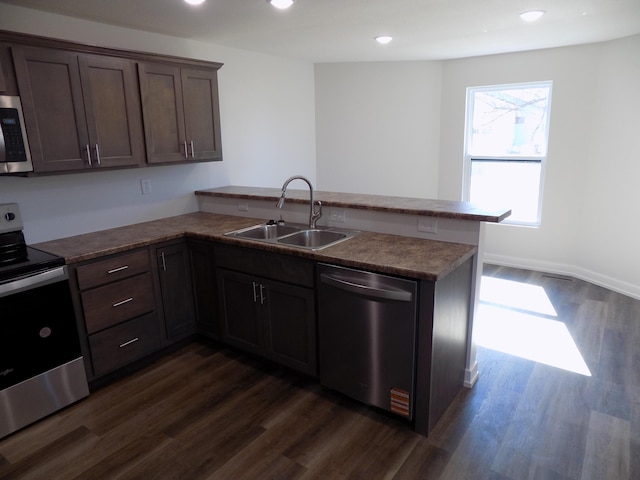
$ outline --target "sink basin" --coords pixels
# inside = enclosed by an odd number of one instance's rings
[[[295,223],[291,223],[278,225],[274,223],[267,223],[252,226],[226,233],[225,236],[230,236],[265,243],[276,244],[310,250],[319,250],[330,246],[358,235],[359,231],[329,227],[319,227],[311,230],[307,225]]]
[[[233,232],[229,235],[233,236],[251,239],[261,240],[270,239],[276,239],[283,236],[298,232],[301,228],[294,226],[288,225],[262,224]]]
[[[307,229],[278,239],[278,243],[306,248],[317,249],[325,247],[346,239],[350,236],[344,233],[325,230],[313,229]]]

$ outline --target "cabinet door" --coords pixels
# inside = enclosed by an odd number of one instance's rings
[[[14,95],[18,95],[17,89],[15,86],[15,76],[13,72],[10,47],[8,45],[0,43],[0,90],[3,94]]]
[[[167,340],[173,341],[195,333],[195,322],[188,251],[186,242],[157,249],[160,286]]]
[[[78,58],[82,84],[90,145],[96,166],[108,167],[135,166],[145,162],[139,94],[134,62],[129,60],[93,55],[83,55]]]
[[[29,47],[12,47],[18,85],[20,92],[33,163],[35,172],[75,170],[90,168],[91,161],[87,153],[89,142],[76,53],[43,48]]]
[[[222,337],[225,342],[250,352],[264,355],[264,340],[263,327],[260,313],[259,292],[260,284],[255,281],[254,277],[236,272],[218,269],[217,274],[217,281],[220,294],[220,314],[222,326]]]
[[[222,160],[222,155],[217,76],[217,71],[192,69],[182,69],[181,72],[187,142],[189,147],[190,160]]]
[[[317,374],[316,365],[316,346],[315,323],[314,290],[272,281],[261,281],[266,287],[266,294],[265,307],[263,312],[266,331],[266,348],[269,356],[275,361],[281,364],[305,373],[313,375]]]
[[[191,259],[191,265],[195,302],[196,325],[198,333],[214,339],[221,339],[221,334],[218,319],[218,306],[215,273],[214,247],[211,243],[194,240],[189,240],[189,248]]]
[[[148,63],[139,63],[138,67],[147,155],[147,162],[152,163],[183,162],[188,160],[187,144],[185,135],[184,112],[181,77],[179,68],[174,66]]]
[[[7,89],[7,83],[5,78],[4,69],[4,58],[3,53],[4,52],[0,51],[0,92],[6,93]],[[4,47],[0,46],[0,49]]]

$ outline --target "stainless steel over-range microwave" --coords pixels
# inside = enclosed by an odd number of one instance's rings
[[[33,171],[31,156],[26,134],[22,109],[20,98],[15,96],[0,95],[0,174],[12,174],[29,172]]]

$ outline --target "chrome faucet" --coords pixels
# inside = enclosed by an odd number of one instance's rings
[[[322,213],[321,211],[322,207],[322,203],[320,201],[314,202],[314,194],[313,187],[311,183],[306,177],[300,175],[296,175],[287,179],[284,183],[282,187],[282,192],[280,197],[276,205],[277,208],[283,208],[285,202],[285,198],[286,190],[290,182],[294,180],[299,179],[304,181],[308,184],[310,191],[310,202],[309,225],[309,229],[315,229],[317,220],[321,217]],[[318,208],[316,212],[315,205],[317,202]]]

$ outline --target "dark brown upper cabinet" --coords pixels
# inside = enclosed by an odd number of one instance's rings
[[[145,160],[139,97],[134,60],[79,53],[57,49],[15,45],[12,49],[18,87],[20,92],[35,172],[53,172],[85,170],[95,168],[136,166],[142,164]]]
[[[7,54],[9,50],[5,47],[0,45],[0,92],[5,93],[8,89],[7,83],[6,76],[4,72],[6,68],[6,65],[8,62]]]
[[[147,153],[147,160],[150,164],[221,160],[222,156],[217,77],[217,70],[182,67],[157,63],[140,63],[138,67]]]

